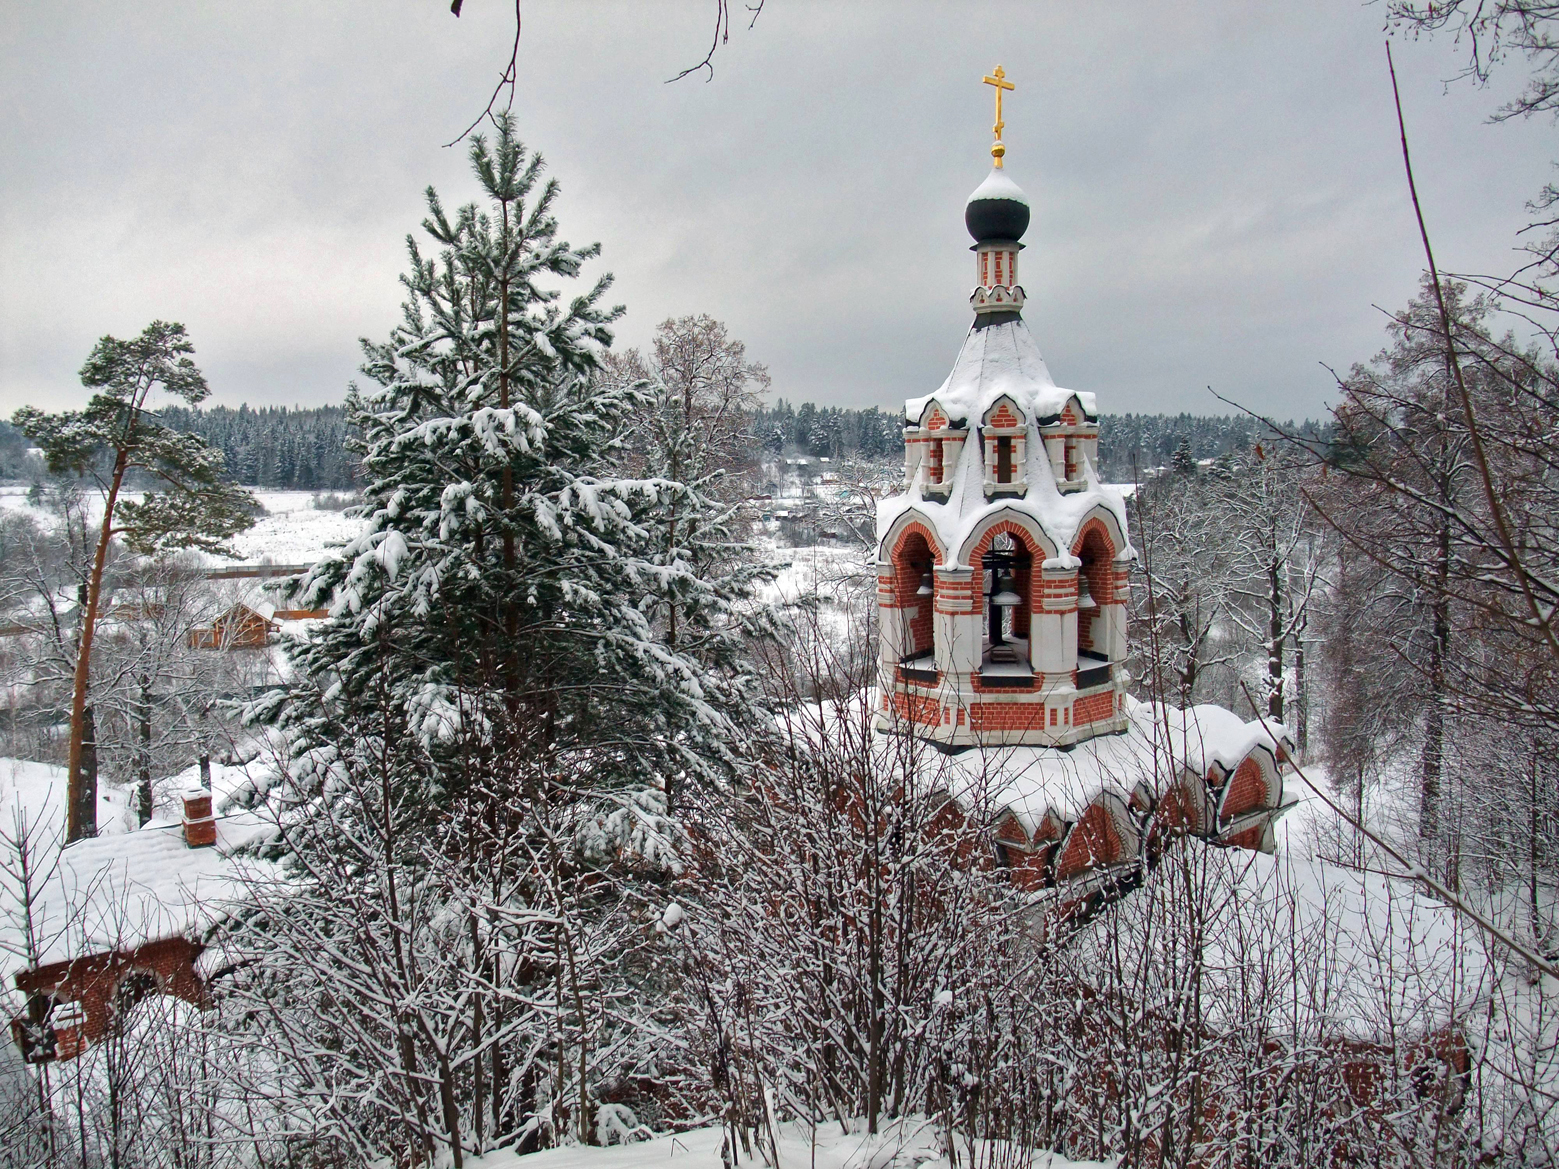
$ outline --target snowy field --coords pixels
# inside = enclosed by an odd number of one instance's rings
[[[267,513],[257,521],[254,527],[239,535],[231,542],[241,562],[249,563],[263,561],[288,564],[311,563],[321,558],[328,547],[344,541],[357,532],[360,522],[342,512],[314,508],[314,493],[297,491],[254,491]]]
[[[313,492],[252,490],[265,511],[252,528],[236,536],[231,543],[237,555],[230,562],[247,563],[266,562],[286,564],[305,564],[318,560],[328,547],[355,534],[358,522],[341,512],[315,508]],[[27,499],[28,486],[0,484],[0,510],[29,514],[43,526],[52,526],[59,518],[48,510],[31,505]],[[88,502],[100,516],[101,500],[93,499]],[[225,558],[209,558],[213,564],[228,562]],[[126,493],[125,499],[137,499],[139,493]]]

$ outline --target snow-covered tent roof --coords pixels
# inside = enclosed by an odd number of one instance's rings
[[[955,424],[977,424],[982,416],[1003,394],[1011,397],[1032,425],[1060,415],[1069,399],[1076,398],[1083,413],[1090,419],[1098,417],[1095,394],[1056,387],[1034,338],[1021,316],[993,323],[976,322],[970,330],[948,377],[935,393],[906,400],[906,421],[918,425],[929,403],[937,401]]]

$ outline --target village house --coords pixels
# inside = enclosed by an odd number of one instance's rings
[[[14,986],[25,995],[25,1006],[11,1021],[11,1037],[27,1062],[70,1059],[111,1033],[137,1003],[153,994],[166,994],[203,1008],[209,1001],[201,960],[206,934],[243,897],[243,874],[233,852],[264,829],[253,816],[216,817],[209,789],[189,789],[181,795],[182,821],[81,840],[61,849],[56,865],[39,858],[41,877],[24,922],[34,938],[33,960],[14,975]]]

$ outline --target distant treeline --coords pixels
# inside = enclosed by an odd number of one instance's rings
[[[350,429],[342,406],[241,408],[165,409],[161,414],[171,425],[198,434],[223,451],[230,475],[243,484],[274,489],[344,491],[353,488],[357,461],[345,447]],[[1134,465],[1141,470],[1167,465],[1183,443],[1195,459],[1215,458],[1271,437],[1264,424],[1244,416],[1210,416],[1182,414],[1102,414],[1100,421],[1100,472],[1114,482],[1132,479]],[[755,445],[765,454],[896,461],[902,453],[902,416],[875,407],[855,410],[780,401],[755,413],[752,428]],[[32,473],[26,463],[27,440],[6,423],[0,421],[0,478],[18,479]],[[1323,423],[1285,423],[1285,428],[1316,437],[1324,428]]]
[[[205,409],[167,408],[160,415],[169,425],[198,435],[223,452],[229,474],[241,484],[274,489],[339,491],[352,489],[358,460],[345,448],[350,429],[343,406],[304,408],[267,407],[258,410],[243,405],[238,408],[214,407]]]
[[[1195,459],[1211,459],[1270,439],[1273,433],[1265,424],[1245,416],[1206,416],[1183,413],[1176,415],[1154,414],[1101,414],[1099,451],[1102,476],[1117,481],[1131,480],[1134,466],[1141,470],[1167,465],[1183,443]],[[902,415],[874,407],[860,410],[816,406],[809,402],[796,407],[781,398],[772,408],[759,409],[754,416],[753,435],[767,455],[794,454],[833,458],[896,459],[902,451]],[[1283,422],[1283,429],[1315,437],[1322,433],[1324,425],[1308,419],[1304,423]]]

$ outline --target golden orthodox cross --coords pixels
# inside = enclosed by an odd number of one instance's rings
[[[993,128],[996,140],[991,149],[996,169],[1002,167],[1005,150],[1001,140],[1004,123],[1002,116],[1002,98],[1003,90],[1011,91],[1015,89],[1014,84],[1006,80],[1003,67],[999,64],[994,71],[994,75],[988,75],[983,78],[983,83],[994,87],[996,100],[996,121]]]

